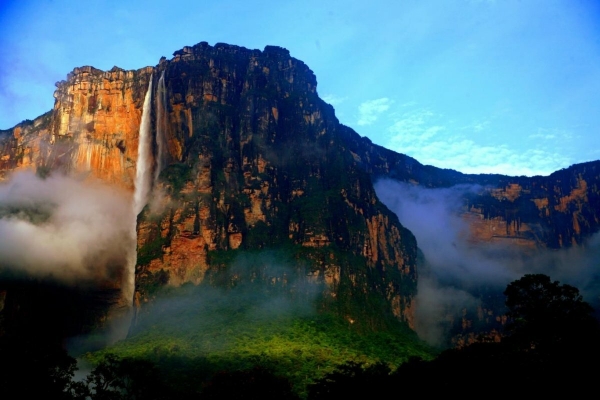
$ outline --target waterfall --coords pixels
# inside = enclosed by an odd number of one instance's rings
[[[149,85],[145,96],[142,113],[142,117],[139,134],[138,151],[134,192],[133,209],[133,217],[131,231],[133,243],[132,248],[128,257],[128,264],[122,290],[123,297],[129,307],[132,307],[135,284],[135,268],[137,260],[137,216],[144,207],[147,201],[152,181],[151,178],[151,168],[152,164],[151,155],[151,109],[150,109],[152,93],[152,76],[151,74]]]
[[[135,287],[135,268],[137,261],[137,216],[147,203],[152,182],[152,175],[151,122],[152,75],[150,75],[149,84],[145,96],[139,133],[138,152],[132,209],[132,215],[130,231],[131,245],[126,256],[127,264],[122,280],[121,299],[120,307],[112,310],[110,318],[112,322],[109,326],[108,344],[127,338],[134,314],[133,304]]]
[[[166,140],[166,119],[167,115],[166,104],[166,90],[164,80],[165,71],[163,70],[159,79],[156,96],[156,116],[157,120],[156,135],[157,150],[156,161],[156,167],[154,177],[154,182],[156,183],[160,174],[166,163],[166,149],[167,145]]]
[[[150,132],[151,128],[151,112],[150,108],[152,93],[152,75],[151,75],[143,106],[142,117],[139,134],[138,151],[134,195],[134,213],[137,217],[148,201],[148,197],[152,183],[151,174],[152,161],[151,136]]]

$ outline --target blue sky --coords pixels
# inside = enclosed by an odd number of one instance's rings
[[[287,47],[292,56],[302,60],[317,74],[319,95],[334,106],[339,120],[376,143],[418,159],[422,163],[472,173],[503,173],[513,175],[547,174],[575,163],[600,159],[600,2],[593,0],[408,0],[363,2],[327,0],[247,1],[179,1],[174,5],[165,1],[128,1],[4,0],[0,5],[0,128],[6,129],[25,119],[32,119],[53,107],[54,82],[64,79],[75,66],[91,65],[104,70],[116,65],[129,70],[157,64],[161,55],[170,58],[174,50],[203,41],[223,42],[262,50],[266,44]]]

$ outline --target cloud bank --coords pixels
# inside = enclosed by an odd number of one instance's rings
[[[132,237],[131,222],[134,218],[129,194],[99,182],[85,182],[59,175],[52,175],[43,180],[31,172],[19,172],[13,174],[8,181],[0,185],[0,272],[18,277],[23,276],[57,280],[64,283],[99,282],[121,278],[127,255],[135,245],[135,237]]]
[[[578,287],[585,299],[597,308],[600,303],[600,272],[597,267],[600,256],[600,232],[580,247],[557,250],[540,250],[532,254],[513,246],[495,243],[474,243],[470,240],[469,227],[461,217],[463,196],[470,193],[477,193],[485,189],[472,185],[461,185],[449,188],[430,189],[391,180],[380,180],[374,185],[377,195],[398,217],[401,223],[414,233],[420,250],[424,253],[425,263],[420,264],[416,314],[416,329],[420,337],[433,344],[442,344],[452,332],[453,324],[461,319],[464,310],[476,311],[477,306],[490,307],[490,300],[503,305],[503,292],[507,284],[528,273],[543,273],[556,280]]]
[[[265,324],[276,322],[278,329],[291,324],[294,318],[310,316],[316,313],[316,300],[324,288],[323,283],[315,281],[308,276],[303,265],[297,265],[296,261],[277,251],[263,251],[259,253],[251,252],[240,253],[228,268],[210,273],[201,285],[185,285],[175,291],[160,292],[155,299],[141,308],[130,331],[132,340],[154,333],[167,338],[183,338],[186,345],[198,346],[194,351],[209,352],[228,348],[246,331],[260,329]],[[223,330],[222,334],[214,336],[215,328]]]

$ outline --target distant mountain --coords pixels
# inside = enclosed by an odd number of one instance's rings
[[[5,179],[15,170],[35,169],[40,176],[62,172],[83,181],[95,178],[135,194],[144,208],[137,219],[137,259],[134,277],[131,266],[121,265],[121,273],[102,278],[102,288],[123,288],[135,277],[135,290],[111,301],[109,307],[126,307],[132,298],[140,316],[161,288],[208,282],[234,287],[242,275],[230,266],[247,253],[278,249],[304,269],[303,280],[320,285],[317,308],[367,329],[379,329],[392,319],[414,327],[418,276],[418,247],[424,248],[393,211],[381,202],[373,183],[392,181],[428,189],[470,186],[455,196],[455,212],[469,228],[469,243],[474,246],[493,243],[533,251],[580,246],[600,228],[600,161],[575,165],[546,177],[511,177],[499,175],[470,175],[420,164],[417,160],[374,144],[337,121],[333,108],[318,97],[316,77],[310,69],[282,48],[268,45],[263,52],[220,43],[213,46],[204,42],[175,52],[172,59],[161,58],[157,66],[128,71],[115,67],[106,72],[87,66],[73,69],[65,81],[57,82],[54,110],[0,134],[0,172]],[[277,276],[283,287],[290,274]],[[12,289],[5,289],[3,297],[10,298]],[[139,192],[143,181],[149,193]],[[290,284],[289,291],[304,290]],[[147,150],[139,144],[147,139]]]

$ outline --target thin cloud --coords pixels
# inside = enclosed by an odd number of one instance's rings
[[[388,130],[395,135],[393,140],[400,142],[412,142],[416,141],[423,142],[433,137],[440,131],[446,129],[440,125],[430,125],[429,120],[436,115],[432,112],[423,108],[421,110],[408,112],[403,114],[400,119],[395,122]]]
[[[389,98],[386,97],[377,99],[364,102],[359,105],[359,118],[357,122],[359,126],[371,125],[378,119],[379,115],[388,110],[393,102]]]
[[[323,96],[322,95],[322,100],[334,106],[338,105],[346,101],[348,98],[347,96],[343,97],[338,96],[333,94],[328,94]]]
[[[572,132],[564,130],[555,129],[539,128],[537,133],[529,135],[527,139],[536,139],[551,140],[555,141],[557,140],[568,141],[574,139],[574,136]]]
[[[418,292],[416,297],[415,328],[420,337],[435,345],[442,344],[466,310],[475,310],[478,304],[489,307],[488,299],[500,296],[507,284],[527,273],[545,273],[558,280],[578,287],[585,299],[597,307],[600,289],[597,261],[600,255],[600,232],[596,234],[580,246],[560,250],[540,249],[533,254],[507,242],[474,242],[469,224],[463,213],[468,212],[463,199],[467,196],[486,193],[486,188],[475,185],[460,185],[448,188],[430,189],[407,183],[384,179],[376,182],[374,186],[378,197],[387,207],[397,215],[401,223],[413,233],[424,256],[419,268]],[[493,305],[496,312],[503,312]]]
[[[469,129],[473,131],[478,133],[488,129],[489,125],[490,125],[490,121],[486,120],[482,121],[477,121],[475,122],[471,125],[466,128]]]
[[[529,139],[539,139],[552,140],[556,138],[557,137],[553,134],[548,134],[536,133],[538,134],[533,134],[528,136]]]
[[[556,150],[537,147],[520,151],[506,144],[495,145],[481,144],[466,138],[462,134],[448,135],[453,129],[440,123],[440,116],[429,109],[420,109],[403,113],[387,130],[390,138],[386,146],[391,149],[414,157],[421,162],[443,168],[450,168],[466,173],[501,173],[511,175],[546,175],[571,163],[570,158]],[[489,130],[489,125],[487,121],[475,123],[462,129],[481,130]],[[561,132],[562,137],[568,138],[568,132]],[[461,128],[455,131],[460,132]]]

